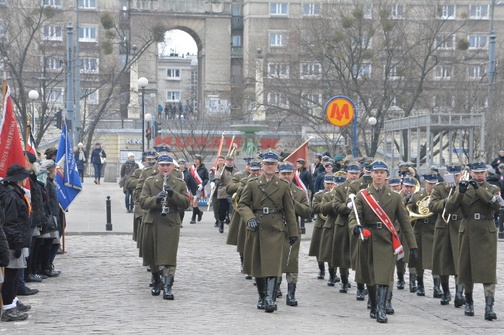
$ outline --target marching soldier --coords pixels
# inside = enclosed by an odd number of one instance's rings
[[[225,164],[223,168],[217,171],[215,175],[215,179],[219,181],[217,188],[217,198],[219,205],[218,204],[219,226],[219,232],[222,233],[224,232],[224,225],[226,221],[229,216],[230,207],[230,203],[228,199],[228,195],[226,191],[227,186],[231,183],[234,174],[239,171],[234,167],[234,161],[233,157],[229,156],[225,158]],[[229,221],[226,222],[229,223]]]
[[[452,179],[449,184],[446,180],[449,174],[445,175],[445,182],[436,185],[431,195],[431,200],[429,206],[429,210],[437,214],[437,219],[435,225],[434,239],[433,246],[432,273],[440,276],[443,293],[440,303],[442,305],[448,305],[451,300],[451,295],[449,289],[449,275],[455,275],[456,289],[456,293],[454,301],[454,306],[458,308],[465,304],[465,300],[463,294],[463,285],[458,283],[458,234],[460,225],[462,218],[462,214],[460,209],[452,213],[446,212],[446,203],[448,198],[452,196],[456,186],[460,182],[462,175],[462,169],[461,165],[454,165],[447,166],[447,172],[452,175]]]
[[[496,280],[497,238],[497,230],[494,220],[494,212],[501,207],[498,199],[499,189],[486,182],[487,167],[485,163],[478,161],[469,165],[471,181],[462,180],[452,196],[447,201],[447,213],[455,213],[460,209],[463,216],[459,231],[459,252],[458,256],[459,283],[464,284],[466,303],[464,313],[468,316],[474,316],[473,293],[474,283],[483,283],[486,306],[485,311],[485,320],[493,320],[497,318],[493,309]]]
[[[154,279],[154,284],[150,294],[157,296],[163,287],[163,299],[173,300],[172,286],[174,281],[181,221],[179,214],[179,209],[188,207],[190,203],[185,182],[181,179],[174,177],[172,173],[175,168],[172,157],[164,155],[158,157],[157,166],[158,174],[150,177],[145,180],[140,197],[140,204],[147,212],[144,218],[143,253],[143,259],[144,265],[150,265]],[[161,270],[164,278],[161,282]]]
[[[318,256],[319,262],[327,262],[329,266],[328,270],[329,274],[329,278],[327,282],[327,286],[335,286],[335,283],[340,282],[340,278],[336,274],[336,270],[331,263],[332,259],[332,248],[334,233],[334,227],[337,215],[333,208],[332,203],[335,193],[335,186],[331,191],[324,194],[320,205],[321,214],[327,217],[322,227],[322,230],[320,242],[320,247]]]
[[[418,262],[410,259],[410,263],[415,263],[417,282],[416,296],[425,296],[423,276],[425,269],[432,269],[432,256],[434,233],[434,226],[437,218],[429,209],[430,194],[438,181],[437,174],[427,174],[423,176],[425,189],[413,194],[410,202],[407,206],[414,215],[412,224],[418,249]],[[442,298],[439,275],[433,275],[434,288],[433,298]]]
[[[312,211],[316,216],[316,220],[313,228],[309,251],[308,256],[315,256],[319,267],[319,271],[317,277],[319,279],[324,279],[325,275],[325,269],[324,262],[319,261],[319,254],[322,232],[322,227],[325,222],[321,215],[321,204],[324,194],[331,191],[335,184],[332,174],[324,176],[324,189],[316,193],[313,198],[312,205]]]
[[[291,196],[289,185],[274,175],[278,165],[278,155],[269,151],[262,155],[262,164],[263,174],[257,178],[251,178],[247,183],[238,204],[238,210],[243,220],[247,224],[243,271],[256,277],[257,289],[259,294],[258,309],[263,309],[268,313],[274,312],[277,308],[275,301],[276,297],[276,290],[278,278],[282,272],[283,247],[287,232],[290,245],[294,245],[298,239],[298,229],[295,214],[295,208]]]
[[[203,162],[202,155],[196,154],[193,159],[193,164],[189,169],[190,172],[197,184],[197,191],[195,196],[192,201],[192,206],[193,212],[190,224],[196,224],[196,215],[198,222],[202,220],[203,211],[199,207],[199,200],[205,197],[205,187],[208,182],[209,178],[208,170]]]
[[[390,282],[393,277],[396,255],[399,257],[403,256],[402,246],[394,226],[396,220],[403,230],[404,235],[410,246],[412,254],[417,254],[416,244],[407,212],[401,200],[400,195],[384,187],[388,169],[387,165],[381,161],[374,161],[370,166],[372,182],[365,190],[361,190],[355,198],[354,210],[349,214],[349,226],[355,235],[362,235],[363,240],[359,241],[358,246],[359,250],[356,267],[356,282],[367,283],[371,306],[370,318],[374,318],[380,323],[388,322],[386,314],[386,301]]]
[[[408,262],[410,259],[409,247],[404,237],[400,231],[399,235],[404,248],[405,257],[398,259],[396,263],[398,279],[397,286],[398,290],[404,289],[404,275],[407,262],[408,263],[409,279],[409,289],[410,293],[415,293],[417,290],[416,274],[416,270],[414,262]],[[401,194],[404,206],[409,204],[412,196],[415,192],[415,189],[417,185],[417,180],[411,176],[403,177],[402,184]]]
[[[298,225],[297,233],[296,231],[297,241],[291,246],[287,235],[285,237],[282,266],[284,266],[282,272],[286,274],[286,278],[288,285],[288,292],[286,298],[286,304],[289,306],[298,306],[298,303],[295,297],[296,285],[297,285],[299,268],[298,263],[299,259],[300,239],[300,230]],[[289,185],[295,208],[295,213],[299,224],[299,217],[301,220],[311,217],[312,212],[305,192],[292,182],[294,177],[294,166],[290,163],[287,163],[280,165],[279,170],[280,178],[287,182]]]

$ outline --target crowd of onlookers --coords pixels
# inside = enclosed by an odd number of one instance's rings
[[[2,299],[3,303],[1,321],[16,321],[25,320],[28,316],[27,312],[32,307],[22,303],[18,297],[22,296],[33,295],[40,292],[36,289],[27,287],[26,283],[41,282],[49,278],[58,276],[61,272],[54,268],[53,262],[60,249],[60,238],[63,232],[64,215],[57,198],[57,188],[55,183],[56,171],[56,149],[49,148],[45,152],[45,160],[28,151],[25,152],[26,165],[14,164],[8,167],[6,177],[0,181],[0,200],[1,204],[0,219],[3,229],[0,229],[0,266],[5,267],[2,279]]]

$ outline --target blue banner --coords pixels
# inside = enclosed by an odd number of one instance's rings
[[[71,144],[71,139],[68,134],[66,124],[63,125],[56,158],[57,172],[55,179],[57,187],[57,194],[59,203],[63,210],[67,210],[69,206],[82,189],[82,183],[77,168],[76,163]]]

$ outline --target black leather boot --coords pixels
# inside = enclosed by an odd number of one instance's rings
[[[485,299],[486,304],[485,309],[485,320],[487,320],[491,321],[497,319],[496,313],[493,311],[494,297],[490,296],[486,296]]]
[[[365,299],[364,284],[360,283],[357,283],[356,300],[360,301],[364,301]]]
[[[398,272],[397,275],[398,275],[397,288],[399,290],[403,290],[405,285],[404,277],[404,273],[400,272]]]
[[[388,286],[382,285],[377,285],[376,288],[376,293],[377,307],[376,318],[377,322],[382,323],[387,323],[388,319],[386,315],[386,302],[388,294]]]
[[[440,303],[442,305],[448,305],[451,300],[451,294],[449,290],[449,284],[448,282],[444,282],[440,284],[442,285],[443,292]]]
[[[386,307],[385,305],[386,310],[386,314],[389,315],[393,315],[395,312],[391,304],[392,296],[393,296],[391,291],[389,289],[388,291],[386,303]]]
[[[276,294],[276,298],[278,298],[282,297],[282,293],[281,288],[282,277],[278,277],[277,282]]]
[[[170,300],[174,300],[174,296],[172,292],[172,286],[174,281],[174,277],[172,276],[164,276],[163,281],[164,279],[163,294],[163,299]]]
[[[219,227],[219,221],[217,218],[214,225],[214,227]]]
[[[291,306],[298,306],[298,303],[295,297],[296,285],[297,284],[292,283],[288,283],[288,292],[286,298],[286,305]]]
[[[195,224],[196,222],[196,217],[198,208],[194,208],[193,206],[193,211],[192,216],[190,222],[190,224]]]
[[[417,290],[416,278],[416,274],[411,274],[410,272],[409,277],[409,289],[411,293],[415,293]]]
[[[197,219],[199,223],[202,219],[203,213],[203,211],[201,209],[200,210],[198,206],[197,211],[198,213],[197,214],[198,218]]]
[[[417,287],[416,295],[419,296],[425,296],[425,291],[424,287],[423,276],[418,276],[417,279],[418,286]]]
[[[219,233],[223,233],[224,231],[224,221],[219,221]]]
[[[341,293],[347,293],[348,285],[348,276],[344,275],[341,275],[341,287],[339,291]]]
[[[456,290],[454,302],[454,307],[458,308],[466,304],[466,302],[463,294],[464,286],[460,284],[458,285],[456,285]]]
[[[152,286],[151,293],[153,296],[157,296],[160,295],[161,290],[163,287],[163,283],[161,280],[160,272],[155,272],[157,273],[152,272],[152,277],[151,282],[152,280]]]
[[[440,278],[433,278],[433,284],[434,282],[433,291],[433,297],[436,298],[440,298],[443,296],[443,292],[441,291],[440,284]]]
[[[376,298],[377,293],[376,290],[376,286],[368,286],[368,299],[369,299],[368,303],[370,311],[370,318],[375,319],[376,319],[377,313],[377,302]]]
[[[266,280],[266,287],[265,308],[265,312],[270,313],[275,312],[273,311],[277,310],[277,306],[275,302],[276,291],[277,285],[277,277],[267,277]]]
[[[329,278],[327,284],[329,286],[335,286],[336,278],[335,268],[331,268],[330,266],[329,271]]]
[[[318,262],[319,270],[319,272],[317,276],[317,279],[321,279],[323,280],[325,276],[325,269],[324,262]]]
[[[256,276],[256,285],[259,296],[259,299],[257,305],[257,309],[264,310],[265,308],[266,287],[266,278],[257,278]]]
[[[464,314],[467,316],[474,316],[474,309],[472,292],[466,292],[465,295],[466,305],[464,310]]]

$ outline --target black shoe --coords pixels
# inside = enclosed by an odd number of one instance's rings
[[[15,308],[8,309],[4,311],[2,315],[1,320],[6,322],[13,321],[20,321],[25,320],[28,318],[28,314],[25,313],[18,310],[18,308],[14,307]]]
[[[219,220],[216,220],[214,226],[215,227],[219,227]]]
[[[468,293],[467,291],[465,295],[466,301],[466,306],[465,304],[464,314],[467,316],[474,316],[474,307],[473,303],[472,292]]]
[[[26,296],[33,295],[39,292],[39,290],[37,289],[31,289],[27,287],[23,288],[25,289],[18,289],[17,291],[17,295]]]
[[[196,224],[196,221],[195,220],[191,220],[190,223],[191,224]]]
[[[433,297],[436,298],[441,298],[443,297],[443,293],[440,288],[440,278],[434,278],[433,280],[434,284],[433,289]]]
[[[168,300],[174,300],[174,296],[172,292],[172,286],[174,281],[174,277],[172,276],[164,276],[163,281],[163,299]]]
[[[485,308],[485,320],[487,320],[491,321],[497,319],[496,313],[493,311],[494,297],[488,296],[486,297],[485,298],[486,305]]]
[[[449,291],[448,292],[444,292],[442,295],[440,302],[441,305],[449,305],[449,303],[451,300],[451,295]]]
[[[322,271],[322,270],[318,272],[317,279],[319,279],[323,280],[325,276],[325,271]]]
[[[401,280],[401,279],[397,281],[397,289],[400,290],[404,290],[405,284],[404,280]]]
[[[387,315],[386,312],[386,303],[388,295],[388,286],[381,285],[377,285],[376,288],[377,311],[376,316],[376,321],[379,323],[387,323],[388,321]]]
[[[296,307],[294,306],[298,306],[298,303],[296,299],[295,298],[296,284],[292,283],[288,283],[288,292],[286,298],[286,305]]]
[[[392,297],[392,293],[389,289],[388,292],[387,299],[385,309],[387,315],[392,315],[396,312],[395,311],[391,304]]]
[[[197,221],[198,219],[198,222],[202,220],[203,211],[198,208],[199,211],[197,215],[198,216]]]
[[[256,278],[255,282],[258,290],[259,297],[257,305],[257,309],[264,310],[265,308],[266,288],[266,278]]]
[[[17,309],[21,312],[26,312],[30,310],[31,309],[31,305],[26,305],[22,303],[18,300],[16,304]]]
[[[415,293],[417,290],[416,278],[416,274],[411,274],[410,272],[409,277],[409,290],[411,293]]]
[[[327,285],[330,286],[334,287],[335,285],[335,278],[334,276],[330,276],[327,282]]]
[[[334,277],[334,281],[335,283],[339,283],[341,280],[336,274]]]
[[[417,296],[425,296],[425,291],[423,286],[418,285],[416,293]]]
[[[457,308],[458,308],[466,304],[465,297],[464,299],[463,292],[463,285],[456,285],[456,292],[454,302],[454,307]]]
[[[48,277],[57,277],[59,276],[59,272],[55,271],[51,269],[48,269],[44,271],[44,274]]]
[[[252,278],[253,277],[249,274],[246,274],[245,279],[247,280],[251,280]]]
[[[156,272],[158,273],[152,273],[151,281],[152,287],[151,292],[152,296],[159,296],[162,288],[163,288],[163,281],[162,283],[160,272]]]
[[[277,306],[275,302],[275,297],[277,289],[277,282],[278,278],[276,277],[267,277],[269,278],[265,278],[266,282],[266,286],[265,307],[265,312],[270,313],[271,313],[277,310]]]
[[[26,277],[25,278],[25,282],[41,282],[44,280],[38,275],[34,274],[30,274]]]
[[[219,233],[223,233],[224,231],[224,221],[219,221]]]
[[[364,301],[365,299],[364,290],[357,290],[356,295],[356,300],[360,301]]]

